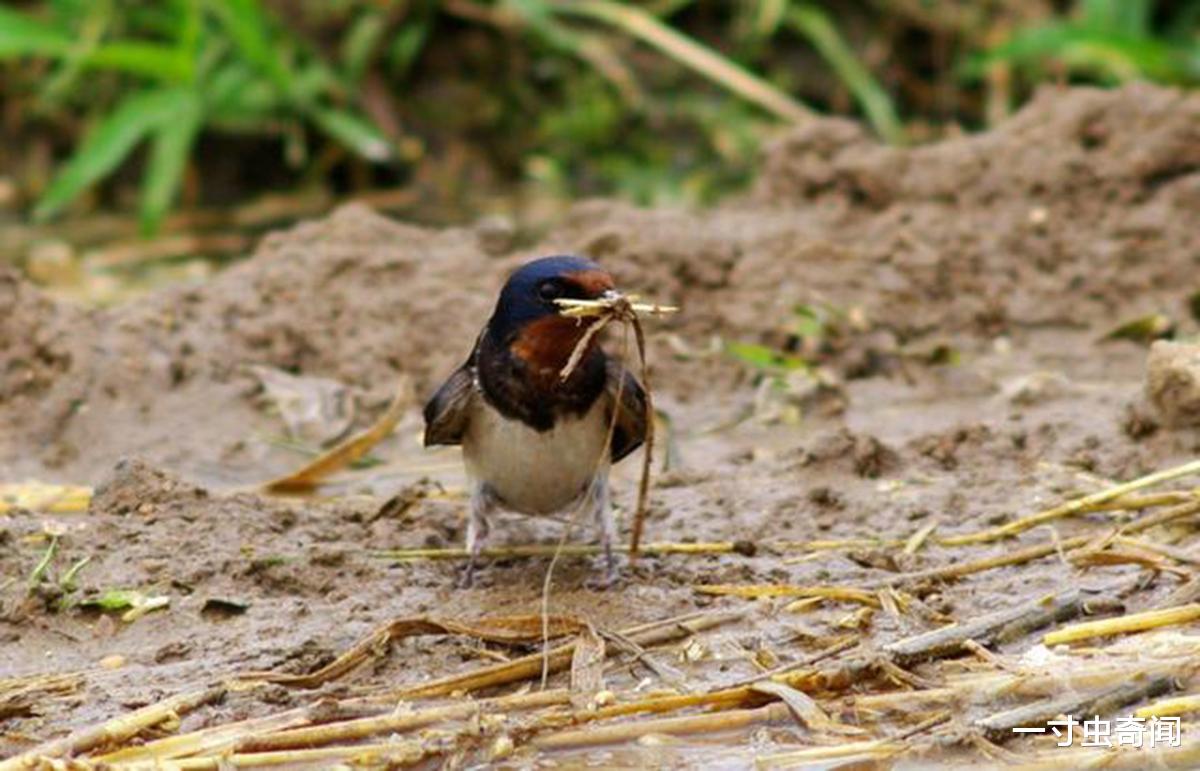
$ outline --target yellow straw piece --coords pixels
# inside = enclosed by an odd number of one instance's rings
[[[1200,619],[1200,604],[1194,603],[1173,608],[1163,609],[1072,625],[1047,633],[1042,640],[1045,645],[1049,646],[1098,637],[1112,636],[1191,622]]]
[[[1135,717],[1148,718],[1154,716],[1174,716],[1200,712],[1200,694],[1191,694],[1159,701],[1136,710]]]
[[[0,515],[16,509],[24,509],[46,513],[79,513],[87,510],[92,496],[92,488],[87,486],[46,484],[38,482],[0,485]]]

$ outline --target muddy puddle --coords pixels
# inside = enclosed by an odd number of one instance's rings
[[[1195,603],[1196,512],[1138,522],[1194,503],[1195,473],[1031,524],[1021,518],[1200,457],[1200,429],[1167,423],[1144,395],[1147,342],[1104,338],[1121,324],[1161,313],[1183,338],[1196,335],[1200,258],[1200,97],[1144,86],[1111,92],[1049,89],[997,131],[910,150],[879,147],[852,124],[828,119],[794,131],[769,150],[753,193],[703,214],[585,201],[544,240],[491,257],[473,228],[433,231],[391,221],[359,206],[266,238],[252,257],[200,285],[168,288],[113,309],[83,310],[49,298],[7,268],[0,271],[0,482],[94,486],[91,502],[21,501],[0,512],[0,755],[15,756],[150,704],[224,683],[220,694],[125,737],[67,747],[87,756],[326,703],[327,714],[303,713],[292,728],[464,703],[467,691],[481,699],[477,712],[335,743],[364,745],[359,763],[599,767],[892,767],[940,761],[1043,762],[1054,757],[1054,736],[1016,735],[995,716],[1068,693],[1080,699],[1049,711],[1125,716],[1165,696],[1195,693],[1196,620],[1140,636],[1089,640],[1087,651],[1042,646],[1043,634],[1063,625]],[[647,323],[657,403],[664,415],[646,535],[652,545],[607,592],[589,589],[595,557],[565,554],[555,569],[550,612],[592,625],[563,639],[606,647],[602,689],[573,693],[570,671],[551,675],[545,704],[486,701],[539,694],[540,674],[412,697],[422,685],[535,654],[538,643],[430,633],[383,642],[360,668],[311,686],[228,679],[245,672],[315,673],[391,619],[433,617],[461,622],[539,613],[548,556],[504,556],[503,549],[557,543],[563,523],[507,515],[493,526],[491,558],[470,591],[454,588],[458,560],[436,558],[463,543],[463,478],[456,451],[421,449],[419,403],[466,354],[506,272],[532,256],[563,251],[592,255],[631,291],[682,306],[678,316]],[[365,466],[343,472],[315,498],[264,497],[254,487],[305,462],[309,451],[378,417],[403,379],[411,384],[413,406]],[[937,629],[1010,612],[947,649],[894,647]],[[621,465],[614,490],[627,535],[639,464]],[[1110,664],[1146,687],[1105,701],[1091,695],[1113,681]],[[97,608],[119,588],[164,607]],[[1049,545],[1045,555],[983,569],[973,564]],[[291,760],[317,766],[356,758],[348,751]],[[787,692],[752,685],[766,674],[783,672]],[[995,691],[970,683],[1007,674],[1021,679]],[[246,737],[204,753],[252,752]],[[1183,715],[1183,753],[1200,736]],[[1062,613],[1037,620],[1043,597]],[[637,630],[678,617],[665,634]],[[615,731],[594,742],[577,732]]]

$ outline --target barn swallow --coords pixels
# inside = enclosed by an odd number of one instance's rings
[[[645,393],[640,383],[590,335],[581,358],[564,379],[563,370],[594,319],[562,316],[556,300],[620,298],[611,275],[592,261],[578,256],[552,256],[529,262],[510,275],[467,361],[452,374],[424,407],[424,445],[461,445],[471,492],[466,532],[467,565],[460,579],[464,587],[472,583],[476,562],[487,534],[489,516],[499,508],[531,515],[545,515],[585,506],[599,530],[605,562],[605,584],[616,574],[613,553],[614,526],[608,479],[610,466],[634,452],[646,439]],[[612,425],[611,445],[606,447]]]

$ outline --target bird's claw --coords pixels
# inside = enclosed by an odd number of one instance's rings
[[[456,582],[457,589],[471,589],[474,583],[475,563],[472,559],[460,572]]]

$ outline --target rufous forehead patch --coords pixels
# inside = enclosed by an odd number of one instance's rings
[[[614,289],[615,285],[611,275],[602,270],[585,270],[562,273],[564,278],[576,284],[590,297],[598,297],[608,290]]]

